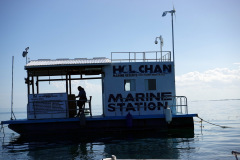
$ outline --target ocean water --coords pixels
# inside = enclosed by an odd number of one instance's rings
[[[189,113],[198,113],[199,117],[213,124],[210,124],[206,122],[201,123],[199,118],[194,118],[195,122],[194,127],[194,132],[193,136],[184,135],[184,133],[180,134],[169,133],[161,135],[151,134],[151,136],[147,135],[137,136],[132,135],[130,136],[116,137],[112,136],[101,138],[97,138],[93,140],[83,139],[79,140],[70,139],[65,137],[58,139],[46,139],[43,137],[33,140],[23,139],[16,133],[4,126],[4,133],[2,128],[0,134],[0,159],[14,160],[27,159],[46,159],[85,160],[98,160],[116,155],[117,158],[122,159],[194,159],[199,160],[206,159],[233,160],[237,159],[230,153],[233,151],[240,151],[240,100],[233,100],[196,101],[189,102]],[[0,120],[10,120],[10,109],[6,108],[0,108]],[[16,108],[15,111],[15,116],[20,119],[22,118],[26,118],[26,109]]]

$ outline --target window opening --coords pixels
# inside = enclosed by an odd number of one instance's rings
[[[127,79],[129,80],[124,80],[124,91],[135,91],[136,89],[136,80],[134,79]]]
[[[156,90],[156,79],[145,79],[145,90]]]

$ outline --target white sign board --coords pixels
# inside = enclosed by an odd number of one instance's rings
[[[115,63],[104,68],[105,73],[104,82],[104,116],[126,116],[129,112],[133,115],[159,115],[164,114],[164,107],[169,106],[175,106],[175,103],[171,97],[175,96],[174,68],[173,62],[138,62],[134,63]],[[173,114],[175,114],[175,108],[171,107]]]
[[[28,100],[27,117],[29,119],[39,119],[58,118],[68,118],[69,114],[68,109],[68,97],[67,93],[48,93],[44,94],[29,94]]]

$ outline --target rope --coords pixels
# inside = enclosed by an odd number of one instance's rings
[[[203,119],[198,116],[197,116],[200,120],[210,124],[216,126],[223,128],[231,128],[231,127],[219,125],[212,123]]]

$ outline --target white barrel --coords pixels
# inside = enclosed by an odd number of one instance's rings
[[[168,124],[172,121],[172,115],[171,110],[168,106],[165,110],[165,119]]]

